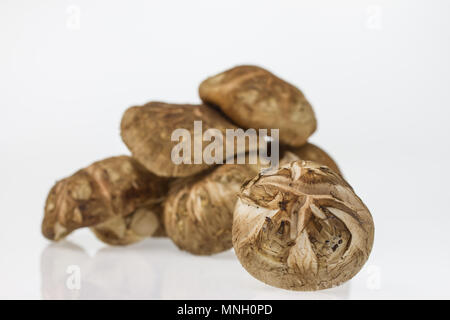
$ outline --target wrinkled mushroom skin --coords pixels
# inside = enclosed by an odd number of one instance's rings
[[[96,162],[84,169],[80,170],[71,176],[60,181],[52,188],[46,201],[44,218],[42,224],[42,232],[45,237],[51,240],[58,240],[64,237],[74,230],[83,227],[91,227],[104,222],[112,218],[127,216],[131,214],[140,207],[153,205],[161,202],[167,191],[167,179],[158,177],[147,170],[135,160],[127,156],[118,156]]]
[[[316,162],[323,165],[327,166],[331,169],[337,173],[342,174],[336,162],[332,159],[330,155],[323,150],[317,146],[311,143],[307,143],[301,147],[295,148],[288,148],[286,149],[298,156],[301,160],[312,161]]]
[[[199,255],[209,255],[227,250],[232,247],[232,239],[231,235],[234,207],[240,187],[244,181],[256,175],[258,171],[250,165],[225,164],[205,173],[191,177],[177,179],[170,187],[168,196],[165,202],[164,219],[165,228],[168,235],[180,249]]]
[[[280,129],[280,142],[292,146],[300,146],[306,143],[307,139],[316,129],[316,119],[312,108],[301,91],[292,85],[277,77],[265,69],[255,66],[238,66],[204,80],[200,85],[199,90],[200,97],[204,102],[218,106],[233,122],[245,128],[266,129]]]
[[[234,212],[233,233],[233,246],[240,262],[248,272],[261,281],[273,286],[286,289],[306,291],[324,289],[336,286],[352,278],[361,268],[368,258],[372,247],[374,236],[374,225],[370,212],[351,187],[342,177],[326,167],[313,162],[298,160],[290,163],[265,175],[259,175],[242,187]]]
[[[196,174],[211,167],[211,165],[202,160],[200,164],[194,163],[194,121],[202,121],[202,128],[203,132],[209,129],[217,129],[223,134],[218,143],[226,145],[224,140],[226,129],[238,129],[235,125],[228,121],[220,112],[206,105],[179,105],[156,102],[150,102],[143,106],[139,107],[131,107],[124,113],[121,124],[121,134],[123,140],[132,153],[134,157],[148,169],[159,176],[174,177],[184,177]],[[189,131],[191,135],[191,163],[174,164],[171,157],[172,150],[180,141],[171,141],[171,136],[175,129],[185,129]],[[202,150],[210,143],[208,142],[203,142]],[[224,149],[223,155],[225,160],[226,154]]]

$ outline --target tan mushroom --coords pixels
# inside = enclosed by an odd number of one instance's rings
[[[96,162],[84,169],[80,170],[71,176],[57,182],[50,192],[46,201],[44,218],[42,224],[42,232],[45,237],[51,240],[60,240],[76,229],[84,227],[94,227],[110,220],[112,222],[135,213],[139,208],[153,208],[159,206],[167,193],[168,179],[158,177],[147,170],[135,160],[127,156],[118,156]]]
[[[301,91],[297,88],[262,68],[255,66],[238,66],[206,79],[200,84],[199,91],[200,98],[206,103],[218,106],[233,122],[245,128],[264,129],[280,129],[280,142],[292,146],[300,146],[306,143],[307,139],[316,129],[316,119],[312,108]]]
[[[273,286],[293,290],[316,290],[328,288],[338,285],[352,278],[361,268],[368,258],[372,248],[374,236],[374,225],[370,212],[351,187],[342,177],[325,166],[313,162],[298,160],[290,163],[265,175],[259,175],[242,187],[234,212],[233,233],[233,244],[237,257],[248,272],[261,281]]]
[[[209,163],[203,159],[203,152],[210,142],[201,142],[199,148],[194,148],[195,141],[202,141],[202,134],[209,129],[214,129],[221,134],[212,139],[218,145],[223,146],[222,151],[221,161],[225,160],[227,155],[227,141],[233,145],[234,154],[238,152],[237,141],[232,137],[227,140],[226,129],[235,130],[239,128],[228,121],[221,113],[206,105],[179,105],[156,102],[150,102],[143,106],[129,108],[123,116],[121,124],[121,133],[123,140],[137,160],[143,164],[147,169],[160,176],[173,177],[184,177],[196,174],[211,167],[213,163]],[[173,158],[173,152],[178,155],[175,151],[180,142],[185,142],[189,147],[189,154],[180,151],[181,157],[189,162],[176,163]],[[179,138],[183,141],[171,138],[176,129],[187,130],[188,136]],[[194,130],[194,121],[201,121],[202,131],[198,135]],[[247,141],[243,152],[251,150]],[[256,145],[252,150],[256,150]]]

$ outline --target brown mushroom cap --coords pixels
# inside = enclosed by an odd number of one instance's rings
[[[90,227],[104,222],[112,218],[126,216],[132,213],[140,207],[153,205],[161,202],[167,191],[167,179],[158,177],[147,170],[135,160],[127,156],[118,156],[96,162],[84,169],[80,170],[71,176],[57,182],[50,192],[46,201],[44,218],[42,224],[42,232],[45,237],[51,240],[58,240],[64,237],[74,230],[83,227]]]
[[[226,146],[226,129],[237,130],[236,126],[227,120],[221,113],[206,105],[179,105],[156,102],[152,102],[140,107],[131,107],[124,113],[121,124],[121,133],[123,140],[135,158],[149,170],[160,176],[173,177],[183,177],[193,175],[212,167],[203,160],[197,165],[194,160],[194,121],[202,121],[202,133],[209,129],[217,129],[222,133],[222,137],[217,142]],[[172,133],[177,129],[187,129],[191,135],[191,164],[182,163],[177,165],[172,161],[171,154],[173,149],[180,141],[171,141]],[[202,142],[202,151],[208,146],[209,142]],[[226,159],[226,150],[223,150],[223,159]],[[249,150],[248,142],[244,151]],[[234,151],[239,151],[235,144]]]
[[[299,89],[277,77],[265,69],[255,66],[238,66],[206,79],[200,84],[199,91],[200,98],[205,102],[218,106],[233,122],[245,128],[266,129],[280,129],[280,142],[292,146],[300,146],[306,143],[307,139],[316,129],[316,119],[312,107]]]
[[[324,150],[315,145],[311,143],[307,143],[301,147],[295,148],[287,148],[287,150],[293,153],[298,156],[302,160],[313,161],[323,165],[325,165],[337,173],[342,174],[336,162],[332,159],[330,155],[325,152]]]
[[[351,187],[342,177],[326,167],[313,162],[298,160],[283,166],[279,169],[264,175],[259,175],[242,187],[234,212],[233,233],[233,245],[237,256],[244,268],[257,279],[275,287],[294,290],[316,290],[328,288],[338,285],[352,278],[361,268],[368,258],[373,244],[374,226],[370,212]]]

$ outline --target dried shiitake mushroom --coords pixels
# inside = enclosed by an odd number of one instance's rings
[[[151,173],[135,160],[127,156],[118,156],[96,162],[86,168],[80,170],[71,176],[57,182],[50,192],[46,201],[44,218],[42,224],[42,232],[45,237],[51,240],[58,240],[64,237],[74,230],[83,227],[92,227],[106,222],[111,219],[124,217],[136,212],[141,207],[150,208],[160,204],[167,192],[168,182],[166,178],[161,178]]]
[[[298,156],[302,160],[314,161],[320,164],[327,166],[331,169],[337,173],[341,173],[340,169],[334,160],[323,150],[317,146],[311,143],[307,143],[301,147],[295,148],[286,149]]]
[[[194,176],[175,180],[170,187],[168,195],[165,202],[164,219],[165,228],[168,235],[180,249],[199,255],[208,255],[224,251],[232,247],[232,240],[231,236],[233,217],[233,211],[239,189],[244,181],[253,177],[258,173],[258,165],[226,164]]]
[[[325,166],[312,162],[300,160],[292,162],[264,175],[259,175],[242,187],[234,212],[233,231],[233,245],[237,256],[246,270],[256,278],[272,286],[294,290],[315,290],[328,288],[338,285],[352,278],[361,268],[368,258],[372,247],[374,235],[374,225],[370,212],[351,187],[342,177]]]
[[[216,129],[221,135],[215,137],[214,142],[222,146],[226,146],[226,129],[239,129],[230,122],[219,112],[205,105],[178,105],[159,102],[151,102],[141,107],[131,107],[124,113],[121,124],[121,133],[123,140],[137,160],[143,164],[147,169],[160,176],[175,177],[183,177],[193,175],[212,166],[203,160],[202,153],[209,144],[204,141],[197,151],[194,145],[194,136],[201,141],[203,132],[194,133],[194,121],[201,121],[204,132],[210,129]],[[174,163],[172,157],[173,150],[179,144],[179,140],[172,141],[172,135],[176,129],[185,129],[190,136],[181,138],[190,146],[190,154],[183,154],[191,163]],[[239,151],[233,139],[228,139],[235,147],[235,152]],[[226,159],[226,150],[222,149],[223,153],[221,160]],[[247,142],[245,151],[250,150]]]
[[[217,106],[233,121],[244,128],[265,129],[279,129],[280,142],[292,146],[300,146],[306,143],[307,139],[316,129],[316,118],[311,106],[299,89],[277,77],[265,69],[255,66],[238,66],[202,81],[199,88],[199,95],[203,101]]]

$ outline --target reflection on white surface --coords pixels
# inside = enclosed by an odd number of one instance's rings
[[[336,288],[314,292],[297,292],[284,290],[268,286],[251,277],[239,263],[232,250],[209,257],[194,256],[176,249],[168,239],[149,239],[138,244],[126,247],[104,247],[91,256],[81,247],[69,242],[53,243],[45,248],[41,256],[41,290],[43,299],[344,299],[350,296],[350,282]]]

